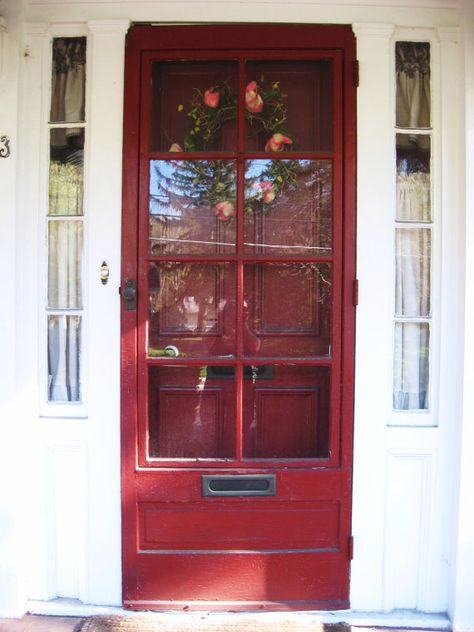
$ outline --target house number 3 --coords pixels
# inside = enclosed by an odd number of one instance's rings
[[[4,158],[8,158],[10,155],[10,140],[8,136],[1,136],[0,139],[0,157]]]

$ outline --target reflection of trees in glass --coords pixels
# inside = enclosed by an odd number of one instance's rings
[[[153,161],[152,166],[156,174],[156,191],[150,193],[157,209],[168,208],[181,209],[185,208],[205,206],[209,207],[214,206],[217,202],[235,199],[235,185],[236,177],[234,161],[214,160],[197,160],[195,161]]]
[[[298,254],[317,255],[330,253],[332,241],[332,163],[328,160],[313,161],[309,160],[255,160],[247,162],[246,183],[246,201],[245,238],[246,245],[263,252],[275,254]],[[269,182],[277,191],[276,195],[264,198],[269,189]]]
[[[231,217],[223,222],[215,206],[221,202],[229,202],[235,208],[236,174],[235,163],[231,161],[203,161],[152,161],[150,179],[150,248],[152,253],[164,251],[184,254],[214,252],[219,244],[223,247],[232,247],[235,241],[235,223]]]

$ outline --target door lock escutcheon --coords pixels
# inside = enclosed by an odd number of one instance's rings
[[[125,311],[131,311],[136,310],[137,304],[137,292],[136,281],[133,279],[125,279],[124,285],[121,291],[121,295],[123,299],[124,303],[124,307]]]

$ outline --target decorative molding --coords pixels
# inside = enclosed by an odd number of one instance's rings
[[[87,22],[87,26],[92,34],[104,34],[121,35],[125,35],[130,27],[131,22],[128,20],[116,19],[118,20],[92,20]]]
[[[458,9],[460,6],[460,0],[365,0],[362,4],[360,0],[339,0],[340,7],[351,6],[373,6],[390,8],[394,9],[401,8],[415,9],[420,8],[425,9],[429,8],[444,9]],[[62,5],[69,6],[89,4],[91,0],[30,0],[29,3],[34,6],[49,6]],[[307,4],[313,4],[324,7],[329,5],[331,0],[322,0],[314,2],[314,0],[299,0],[296,4],[304,5]],[[97,0],[97,4],[107,5],[108,4],[117,6],[123,4],[127,0]],[[168,4],[171,2],[175,4],[193,4],[192,0],[162,0],[160,4]],[[229,0],[228,4],[256,4],[254,0]],[[156,4],[156,0],[140,0],[140,4],[144,6],[151,4]],[[285,4],[288,0],[275,0],[279,4]]]
[[[49,24],[44,22],[26,22],[24,27],[26,35],[37,36],[43,36],[47,34],[49,29]]]
[[[460,40],[460,29],[457,27],[436,27],[436,33],[440,42],[447,42],[458,43]]]
[[[0,16],[0,83],[4,78],[5,63],[6,51],[6,43],[8,34],[6,24],[4,17]]]
[[[84,599],[85,595],[87,572],[86,547],[86,528],[88,516],[87,483],[88,448],[84,440],[64,440],[66,441],[46,443],[45,448],[46,470],[46,481],[49,509],[47,517],[47,531],[55,535],[48,538],[49,553],[52,561],[49,580],[56,594],[62,594],[71,598]]]
[[[385,566],[384,609],[411,608],[424,611],[429,598],[428,587],[431,566],[429,558],[434,505],[434,483],[436,464],[436,451],[423,449],[388,449],[387,454],[387,468],[385,522],[384,566]],[[411,544],[417,558],[400,556],[400,552],[405,547],[408,556]],[[397,593],[402,585],[405,593],[401,598]],[[415,568],[409,568],[410,563],[414,564]],[[407,589],[411,580],[413,585]],[[396,539],[403,538],[403,543]],[[412,593],[408,594],[411,587]]]
[[[87,25],[85,21],[79,21],[77,22],[54,22],[50,24],[48,29],[50,37],[78,37],[87,35]]]
[[[379,38],[390,39],[395,31],[395,25],[387,23],[353,23],[352,28],[356,38]]]

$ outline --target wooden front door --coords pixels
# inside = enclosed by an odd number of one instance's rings
[[[199,607],[331,609],[348,607],[350,548],[354,310],[354,157],[355,139],[354,39],[348,27],[223,25],[207,26],[132,27],[127,40],[125,110],[122,317],[123,598],[125,607],[150,609]]]

